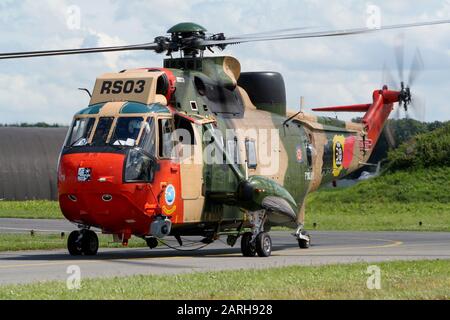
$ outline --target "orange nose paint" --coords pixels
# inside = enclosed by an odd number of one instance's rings
[[[100,228],[105,232],[119,234],[123,233],[124,228],[130,229],[131,234],[144,236],[149,234],[150,226],[156,215],[164,214],[162,207],[167,214],[171,216],[171,221],[175,224],[183,222],[183,203],[181,197],[179,170],[173,170],[174,163],[169,160],[160,160],[153,182],[129,183],[123,181],[123,173],[126,154],[116,153],[75,153],[62,155],[58,174],[59,200],[61,209],[65,217],[72,222]]]

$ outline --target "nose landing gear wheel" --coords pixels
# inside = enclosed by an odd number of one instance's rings
[[[97,236],[96,233],[90,230],[85,230],[83,233],[82,242],[82,248],[84,255],[91,256],[93,256],[97,254],[99,246],[99,241]]]
[[[256,251],[259,257],[268,257],[271,255],[272,247],[272,241],[268,233],[262,232],[256,237]]]
[[[83,254],[87,256],[92,256],[97,254],[99,246],[99,242],[96,233],[90,230],[84,230],[80,231],[76,230],[69,235],[67,245],[70,255],[75,256],[79,256]]]
[[[256,247],[254,243],[252,243],[252,239],[253,235],[251,232],[247,232],[242,235],[241,244],[241,251],[244,257],[255,257],[256,255]]]
[[[82,250],[81,241],[81,235],[80,231],[76,230],[76,231],[71,232],[68,238],[67,246],[69,251],[70,255],[75,256],[79,256],[83,254]]]

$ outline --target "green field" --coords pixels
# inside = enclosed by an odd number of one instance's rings
[[[0,234],[0,252],[8,251],[27,250],[40,250],[61,249],[67,247],[67,241],[68,233],[63,236],[55,234],[42,234],[41,233],[32,235],[30,234]],[[123,246],[119,243],[112,243],[112,235],[99,235],[100,248],[119,248]],[[145,241],[139,238],[132,237],[129,243],[129,247],[147,247]]]
[[[323,189],[308,196],[306,216],[307,229],[313,230],[315,222],[318,230],[340,230],[407,231],[411,230],[430,231],[450,231],[450,167],[439,168],[421,169],[413,171],[401,171],[384,175],[373,179],[361,182],[349,188]]]
[[[167,300],[175,298],[181,300],[214,299],[236,299],[240,300],[255,299],[384,299],[450,299],[450,274],[449,261],[435,261],[399,262],[380,263],[376,265],[381,268],[381,290],[368,290],[367,285],[367,263],[344,265],[310,266],[306,267],[297,266],[262,270],[243,270],[164,276],[145,276],[119,277],[108,279],[82,280],[80,289],[76,291],[68,291],[65,282],[52,282],[26,285],[0,286],[0,299],[149,299]]]
[[[58,202],[54,201],[34,200],[36,201],[0,201],[0,218],[9,218],[44,219],[62,219],[64,218],[61,212]]]

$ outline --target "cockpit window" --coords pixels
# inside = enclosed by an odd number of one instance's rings
[[[117,146],[128,146],[132,147],[136,145],[142,125],[143,121],[144,121],[143,117],[123,117],[118,119],[115,128],[113,136],[110,140],[110,144]]]
[[[140,141],[140,147],[146,152],[152,155],[156,154],[155,146],[156,140],[156,136],[154,118],[150,117],[144,124],[142,133]]]
[[[91,145],[94,146],[101,146],[105,145],[112,125],[114,118],[112,117],[102,117],[104,118],[100,118],[96,127],[93,139]]]
[[[95,122],[95,118],[82,118],[80,119],[76,119],[72,128],[72,130],[66,145],[71,147],[76,146],[83,146],[87,144]]]

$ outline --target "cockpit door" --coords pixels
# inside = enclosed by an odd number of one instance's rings
[[[202,190],[204,181],[203,178],[203,164],[202,147],[201,126],[194,123],[185,118],[179,116],[175,116],[175,126],[177,135],[176,152],[180,163],[181,185],[181,190],[184,207],[184,222],[189,223],[201,221],[205,200]]]

